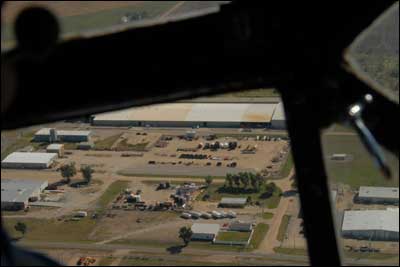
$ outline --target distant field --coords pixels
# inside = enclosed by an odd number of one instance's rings
[[[328,175],[332,182],[347,184],[355,189],[362,185],[371,186],[399,186],[399,163],[398,158],[386,152],[387,159],[389,163],[393,168],[393,172],[394,178],[391,180],[384,179],[374,164],[371,157],[357,136],[341,135],[323,135],[323,147]],[[351,155],[353,159],[348,162],[335,162],[330,160],[329,156],[335,153],[343,153]]]
[[[14,225],[18,222],[24,222],[27,226],[27,231],[26,235],[22,240],[42,241],[76,242],[81,242],[86,243],[91,241],[88,240],[88,236],[95,226],[95,220],[91,220],[90,218],[85,218],[80,221],[74,222],[75,221],[66,222],[53,219],[47,220],[48,219],[8,218],[3,218],[3,226],[13,238],[21,237],[21,234],[14,229]]]
[[[23,148],[27,146],[32,146],[36,148],[40,147],[40,143],[36,143],[32,142],[32,140],[34,136],[34,132],[29,132],[25,133],[14,142],[3,150],[1,154],[1,161],[11,153]]]
[[[60,20],[61,29],[63,34],[76,33],[91,30],[96,30],[120,24],[121,17],[128,13],[139,13],[146,12],[148,19],[154,18],[164,13],[178,3],[178,1],[139,1],[135,2],[131,1],[124,1],[92,3],[89,1],[79,1],[75,2],[61,1],[60,2],[48,3],[43,4],[50,8],[57,15]],[[14,35],[12,26],[12,22],[22,6],[26,6],[26,3],[22,4],[11,4],[7,9],[6,22],[2,27],[2,43],[14,39]]]

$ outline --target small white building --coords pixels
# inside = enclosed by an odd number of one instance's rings
[[[64,144],[49,144],[51,145],[47,146],[46,151],[48,153],[57,153],[59,157],[63,157],[64,155]]]
[[[397,187],[377,187],[361,186],[358,193],[357,198],[358,202],[369,204],[367,203],[376,204],[387,204],[398,205],[399,203],[399,188]]]
[[[55,153],[42,153],[32,152],[34,153],[26,152],[14,152],[9,155],[2,161],[1,166],[2,168],[23,169],[45,169],[51,167],[51,166],[58,155]]]
[[[191,240],[206,241],[214,241],[220,229],[220,225],[218,224],[212,224],[198,223],[194,223],[191,228],[192,234]]]
[[[399,209],[389,209],[387,210],[355,210],[345,211],[342,226],[342,233],[343,237],[348,238],[364,240],[389,241],[399,241]]]
[[[43,180],[40,181],[36,180],[29,180],[7,179],[1,179],[1,210],[18,210],[25,209],[29,204],[29,200],[32,198],[39,198],[42,191],[48,186],[48,182]]]

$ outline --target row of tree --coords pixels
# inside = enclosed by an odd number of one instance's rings
[[[71,162],[60,167],[61,176],[62,176],[67,184],[70,184],[72,178],[77,174],[77,170],[75,164],[75,162]],[[85,182],[88,184],[91,182],[94,171],[92,167],[90,166],[82,166],[80,169],[81,172]]]
[[[259,192],[264,185],[265,185],[266,181],[265,177],[258,173],[256,174],[249,172],[240,172],[237,174],[229,174],[231,173],[226,174],[225,181],[225,186],[229,187],[230,188],[234,188],[234,185],[238,188],[242,186],[245,189],[252,188],[255,192]]]

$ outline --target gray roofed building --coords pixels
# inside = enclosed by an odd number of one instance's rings
[[[398,204],[399,202],[399,188],[397,187],[378,187],[360,186],[358,194],[357,199],[359,202],[366,203],[377,203],[386,204]]]
[[[34,140],[37,142],[50,142],[51,136],[51,130],[55,130],[57,140],[52,140],[54,141],[69,142],[85,142],[89,141],[91,133],[91,131],[83,130],[56,130],[52,128],[43,128],[38,131],[35,134]]]
[[[42,169],[49,168],[54,161],[57,157],[57,153],[49,153],[27,152],[14,152],[9,155],[2,161],[1,166],[3,168],[29,169]]]
[[[345,211],[342,226],[342,234],[344,237],[358,239],[370,240],[395,241],[399,241],[399,209],[389,209],[387,210],[355,210]]]
[[[195,223],[194,223],[191,228],[192,233],[192,240],[214,241],[220,229],[220,225],[218,224]]]
[[[28,204],[30,197],[39,197],[41,192],[48,186],[48,182],[43,180],[40,181],[36,180],[28,180],[6,179],[1,179],[1,208],[5,210],[13,210],[24,209]]]
[[[250,232],[253,230],[253,225],[252,223],[248,223],[237,221],[233,222],[229,225],[229,230],[232,231]]]
[[[244,207],[246,205],[247,201],[247,199],[245,198],[222,198],[220,202],[219,201],[219,206],[222,207]]]

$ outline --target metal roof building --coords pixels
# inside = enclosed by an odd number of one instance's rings
[[[389,209],[387,210],[357,210],[345,211],[342,226],[342,235],[347,238],[369,240],[392,241],[399,241],[399,209]]]
[[[279,102],[274,110],[274,111],[271,122],[271,128],[278,129],[285,129],[286,127],[286,122],[283,104],[282,102]]]
[[[49,185],[47,181],[28,180],[6,179],[1,179],[1,210],[15,210],[24,209],[28,204],[30,197],[39,197],[41,192]]]
[[[38,131],[35,134],[34,140],[37,142],[50,142],[51,136],[51,131],[54,131],[56,140],[53,141],[70,142],[86,142],[90,140],[91,131],[81,130],[56,130],[52,128],[43,128]]]
[[[192,240],[212,241],[214,241],[220,229],[220,225],[218,224],[195,223],[194,223],[191,228],[192,233]]]
[[[57,157],[59,155],[55,153],[48,153],[26,152],[14,152],[9,155],[2,161],[1,166],[3,168],[27,169],[42,169],[49,168]]]
[[[219,201],[219,206],[222,207],[244,207],[246,205],[247,201],[247,199],[245,198],[222,198],[220,202]]]
[[[399,188],[397,187],[378,187],[360,186],[357,198],[358,201],[363,203],[390,204],[398,204],[399,202]]]
[[[190,127],[194,126],[207,127],[238,127],[247,125],[257,127],[257,126],[264,127],[270,124],[277,103],[183,103],[179,102],[175,103],[161,104],[132,108],[120,111],[106,113],[95,115],[93,121],[93,125],[108,126],[144,126],[149,125],[155,127]]]

